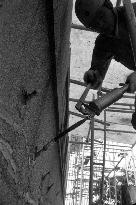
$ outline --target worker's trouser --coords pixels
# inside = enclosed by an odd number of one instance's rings
[[[135,111],[132,115],[132,117],[131,122],[134,129],[136,130],[136,94],[135,97],[135,104],[134,102],[135,107]]]

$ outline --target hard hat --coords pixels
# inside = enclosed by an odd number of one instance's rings
[[[90,27],[90,23],[93,18],[94,17],[97,10],[102,6],[105,1],[106,0],[76,0],[75,5],[75,11],[76,15],[81,22],[82,23],[87,27]]]

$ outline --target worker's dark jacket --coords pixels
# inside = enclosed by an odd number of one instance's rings
[[[95,42],[95,46],[93,52],[91,67],[91,69],[96,70],[98,70],[103,78],[104,78],[105,75],[110,63],[112,58],[121,63],[129,69],[132,70],[136,70],[134,63],[134,60],[132,51],[129,37],[127,27],[126,19],[125,14],[124,7],[118,7],[116,10],[118,22],[118,34],[113,36],[107,36],[104,34],[99,34]],[[133,5],[135,13],[136,13],[136,3],[133,3]]]

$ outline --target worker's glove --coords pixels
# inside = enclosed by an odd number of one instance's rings
[[[84,82],[87,84],[91,84],[92,87],[90,88],[94,89],[98,89],[101,85],[103,81],[103,80],[98,71],[97,70],[93,70],[89,69],[89,70],[85,72],[84,77]]]
[[[130,84],[129,85],[127,92],[132,93],[134,93],[136,90],[136,72],[134,72],[130,74],[127,78],[126,83]]]
[[[132,115],[131,123],[134,129],[136,130],[136,113],[135,111]]]

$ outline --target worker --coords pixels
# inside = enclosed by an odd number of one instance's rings
[[[133,94],[136,90],[136,69],[132,50],[128,31],[127,26],[125,14],[125,10],[123,6],[117,7],[113,7],[112,3],[108,0],[76,0],[75,5],[75,11],[76,15],[81,23],[87,28],[89,28],[93,31],[99,33],[95,41],[95,45],[93,50],[91,66],[89,70],[85,72],[84,76],[84,80],[86,84],[91,83],[93,89],[98,89],[101,85],[104,79],[109,66],[112,59],[114,59],[122,64],[129,69],[133,71],[127,78],[125,82],[129,84],[128,92]],[[136,130],[136,113],[132,117],[132,125]],[[132,3],[133,7],[136,13],[136,3]]]

